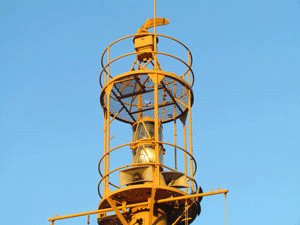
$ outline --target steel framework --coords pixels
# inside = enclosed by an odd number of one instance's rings
[[[109,45],[104,51],[101,58],[102,71],[100,73],[99,81],[102,88],[100,99],[104,114],[104,153],[99,162],[98,168],[101,178],[98,185],[98,192],[101,200],[98,206],[98,210],[58,217],[49,218],[52,224],[57,220],[87,215],[98,214],[98,225],[121,224],[125,225],[144,224],[155,224],[159,225],[174,224],[191,224],[201,211],[200,202],[204,196],[224,193],[227,197],[228,190],[221,189],[204,193],[195,180],[197,164],[193,156],[192,133],[192,120],[191,109],[194,98],[192,89],[194,82],[194,74],[191,68],[192,64],[192,55],[189,49],[181,42],[171,37],[156,33],[156,25],[167,25],[169,21],[163,18],[156,18],[156,13],[154,8],[154,18],[147,20],[137,33],[119,39]],[[120,129],[120,124],[128,124],[132,130],[132,140],[124,143],[112,145],[113,137],[122,141],[121,136],[128,136],[128,131],[117,132],[122,135],[116,137],[111,132]],[[158,51],[158,41],[163,43],[167,46],[178,46],[185,55],[184,59],[164,51]],[[126,40],[133,40],[135,51],[131,52],[126,49],[126,53],[112,57],[115,46],[125,46]],[[132,153],[131,162],[120,165],[120,157],[131,155],[130,148]],[[167,141],[163,137],[163,127],[173,124],[167,131]],[[154,27],[154,33],[149,33],[148,29]],[[166,71],[164,67],[173,69]],[[119,176],[119,183],[115,178]]]

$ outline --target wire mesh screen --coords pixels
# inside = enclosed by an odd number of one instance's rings
[[[113,83],[112,89],[110,95],[110,115],[114,116],[118,119],[128,123],[133,123],[137,121],[139,116],[142,117],[148,116],[154,119],[154,84],[149,75],[145,73],[140,74],[134,74],[124,77]],[[191,95],[189,96],[189,86],[178,79],[164,75],[162,80],[158,83],[158,104],[159,118],[163,123],[171,121],[184,114],[189,103],[189,97],[191,98],[191,104],[193,101],[193,95],[191,89],[190,91]],[[106,104],[107,93],[105,93],[104,98]]]

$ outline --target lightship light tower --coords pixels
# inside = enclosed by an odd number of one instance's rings
[[[101,178],[98,185],[98,190],[101,200],[98,206],[98,210],[65,216],[50,218],[52,224],[56,220],[93,214],[98,214],[97,221],[99,225],[176,225],[191,224],[201,211],[200,202],[204,196],[223,193],[227,194],[228,190],[220,190],[203,193],[195,178],[197,163],[193,156],[192,135],[192,121],[191,108],[193,104],[193,91],[194,75],[192,69],[192,56],[190,50],[181,42],[171,37],[156,33],[156,26],[170,24],[166,18],[156,18],[155,5],[154,0],[154,18],[149,20],[133,35],[126,36],[110,44],[103,53],[101,59],[102,69],[99,80],[102,88],[100,99],[104,114],[104,153],[99,162],[98,168]],[[183,59],[169,53],[158,50],[158,41],[170,46],[178,46],[184,49],[186,57]],[[120,129],[122,123],[128,124],[122,134],[131,137],[129,142],[112,146],[112,138],[120,140],[118,136],[114,137],[111,131]],[[127,40],[133,40],[132,46],[133,52],[127,51],[112,58],[111,54],[117,45],[121,46]],[[124,155],[131,155],[131,160],[126,164],[122,164]],[[148,32],[149,28],[154,28],[154,33]],[[169,129],[162,131],[166,125]],[[163,68],[171,68],[168,72]],[[177,68],[185,68],[182,72]],[[163,139],[163,133],[168,135]]]

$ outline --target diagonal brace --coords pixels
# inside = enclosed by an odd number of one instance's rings
[[[107,199],[106,199],[109,204],[112,208],[122,223],[124,225],[129,225],[125,218],[124,217],[120,212],[117,207],[115,203],[112,199],[108,197]]]
[[[183,111],[176,101],[176,100],[171,91],[167,88],[163,82],[161,82],[161,84],[167,92],[173,101],[176,106],[178,107],[181,112],[182,114],[183,112]]]

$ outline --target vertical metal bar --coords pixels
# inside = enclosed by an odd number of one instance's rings
[[[105,84],[109,81],[110,71],[110,47],[108,47],[107,57],[108,61],[107,74],[105,82]]]
[[[176,148],[177,144],[177,127],[176,118],[174,121],[174,147],[175,145],[174,149],[175,165],[175,169],[177,172],[177,146]],[[174,95],[176,99],[176,86],[177,84],[175,80],[174,87]],[[175,119],[176,115],[176,104],[174,104],[174,114],[173,116]]]
[[[156,0],[154,0],[154,70],[157,70],[158,65],[157,64],[157,42],[156,27]]]
[[[158,143],[159,139],[159,123],[158,104],[158,74],[155,74],[154,91],[154,111],[155,129],[155,165],[155,177],[154,182],[157,186],[159,183],[159,165],[158,167],[159,161],[159,154],[160,148]]]
[[[108,128],[109,124],[108,123],[109,118],[108,113],[108,107],[107,105],[106,112],[106,141],[105,139],[106,145],[106,154],[108,153],[109,149],[107,144],[108,144],[109,135],[108,132]],[[107,163],[108,165],[107,154],[105,157],[105,163],[106,161],[105,168],[105,176],[108,174],[108,167]],[[107,193],[108,189],[107,191],[107,179],[109,178],[105,177],[104,183],[105,191],[106,193],[103,194],[105,195]],[[107,98],[107,102],[108,102],[109,96],[108,94]]]
[[[176,120],[174,120],[174,147],[175,145],[174,150],[175,165],[175,169],[177,172],[177,146],[176,148],[177,144],[177,129]]]
[[[107,108],[105,108],[104,113],[104,155],[105,155],[107,151],[106,147],[107,139],[106,140],[107,134]],[[106,170],[106,163],[107,165],[106,156],[104,159],[104,169],[103,176],[106,176],[107,171]],[[106,179],[104,179],[103,188],[104,186],[103,190],[105,196],[106,190]],[[107,95],[106,96],[107,98]]]
[[[189,88],[188,93],[188,104],[189,122],[189,144],[190,152],[191,156],[194,155],[193,154],[192,137],[192,124],[191,107],[191,91]],[[192,179],[193,177],[194,179],[193,170],[193,162],[192,157],[191,158],[190,156],[190,175]],[[191,181],[191,188],[193,192],[194,190],[194,183],[193,179]],[[190,70],[188,72],[189,85],[191,81]],[[188,50],[188,66],[190,63],[190,53]]]
[[[112,87],[108,88],[108,92],[107,105],[107,134],[106,136],[107,142],[106,146],[107,144],[107,162],[106,166],[107,174],[109,173],[109,153],[108,153],[110,150],[110,98],[111,88]],[[109,189],[109,176],[107,176],[106,179],[106,191],[110,190]]]
[[[109,108],[110,102],[110,92],[107,88],[106,93],[107,100],[106,103],[105,122],[105,136],[104,140],[105,144],[105,155],[109,150],[109,127],[109,114],[110,106]],[[105,84],[107,84],[109,79],[110,73],[110,47],[108,47],[107,54],[107,58],[108,64],[107,69],[107,73],[105,77]],[[109,157],[107,154],[104,159],[104,177],[105,175],[106,177],[109,172]],[[106,195],[108,188],[109,178],[107,177],[104,180],[104,195]]]
[[[159,122],[158,117],[159,119],[158,110],[158,74],[156,73],[154,77],[155,77],[154,88],[154,108],[155,128],[155,161],[154,182],[154,186],[158,186],[160,178],[159,173],[159,165],[158,167],[159,161],[159,151],[160,151],[158,142],[159,140]],[[157,73],[157,53],[156,55],[157,50],[156,29],[156,0],[154,0],[154,69]],[[156,190],[153,186],[152,190],[152,194],[151,199],[152,199],[150,207],[149,218],[149,225],[153,224],[152,223],[152,218],[154,203],[153,203],[155,195],[155,190]]]
[[[191,156],[193,155],[192,137],[192,125],[191,108],[191,90],[188,91],[189,103],[188,108],[189,112],[188,110],[189,116],[189,141],[190,155],[191,153],[190,160],[190,175],[192,179],[193,177],[194,179],[193,170],[193,160]],[[193,192],[194,190],[194,183],[193,179],[191,181],[191,188]]]
[[[186,121],[184,121],[183,125],[184,141],[184,151],[185,149],[184,156],[184,168],[185,174],[187,177],[187,155],[186,150],[187,152],[187,148],[186,137],[187,139],[186,134]],[[185,192],[187,193],[187,188],[185,188]]]
[[[141,111],[143,107],[142,100],[143,102],[142,98],[142,94],[138,94],[137,99],[137,111],[140,111]],[[144,113],[140,112],[137,114],[137,120],[143,119],[142,118],[143,114]],[[138,85],[138,91],[142,90],[141,89],[140,85],[139,87]],[[140,74],[139,77],[140,79]]]
[[[225,225],[227,225],[227,193],[228,192],[224,193],[225,197]]]
[[[90,215],[88,215],[87,220],[87,225],[91,224],[90,223]]]
[[[158,165],[159,161],[159,147],[158,143],[159,139],[159,124],[158,117],[159,119],[158,110],[158,74],[156,73],[154,77],[155,77],[154,86],[154,109],[155,129],[155,164],[154,183],[155,185],[159,185],[159,169]],[[156,29],[156,0],[154,0],[154,70],[157,71],[157,48]]]
[[[148,216],[149,225],[152,225],[153,216],[154,206],[156,192],[156,188],[154,186],[151,191],[151,196],[148,200],[149,213]]]
[[[187,148],[187,141],[186,126],[186,118],[183,123],[183,127],[184,141],[184,151],[185,149],[184,156],[184,164],[185,174],[187,177],[187,152],[186,154]],[[185,91],[185,87],[183,85],[183,101],[186,106],[186,102],[185,95],[186,95]],[[187,193],[187,188],[185,188],[185,192]],[[185,111],[185,106],[183,106],[183,107]]]
[[[166,97],[166,92],[164,88],[163,90],[163,105],[165,103]],[[164,121],[166,117],[165,116],[166,111],[165,110],[165,105],[163,108],[163,119]]]

